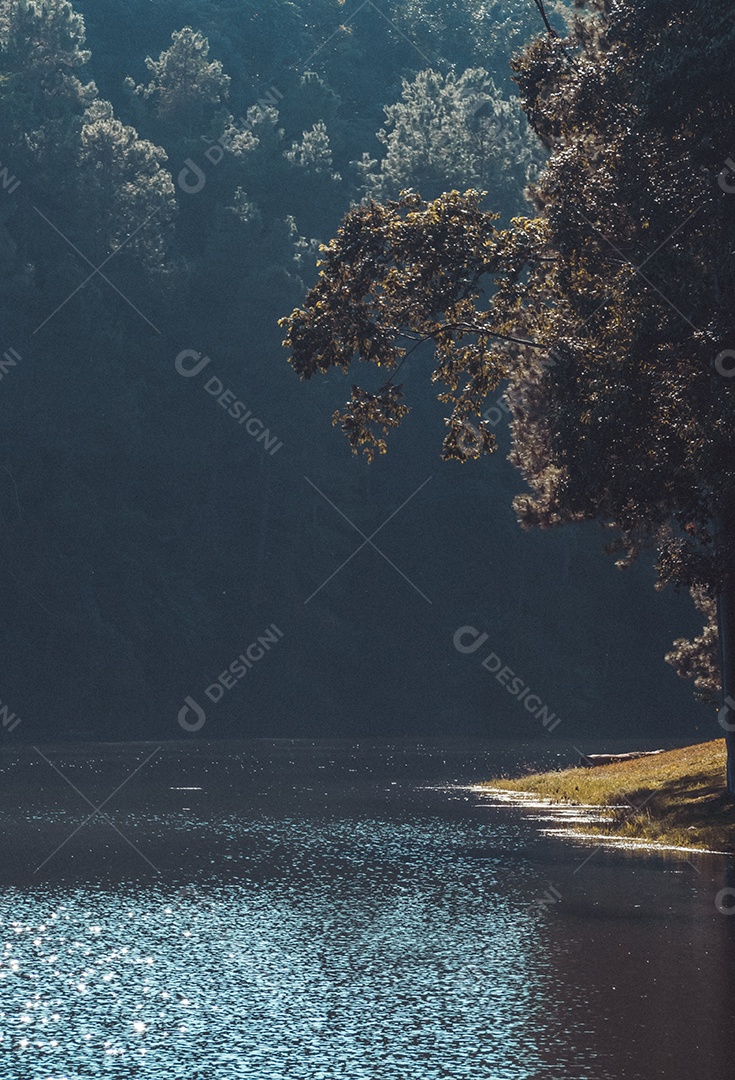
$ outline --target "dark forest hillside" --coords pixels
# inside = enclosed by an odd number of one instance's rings
[[[695,633],[701,624],[688,596],[651,591],[652,569],[645,563],[614,573],[600,530],[581,526],[541,534],[521,532],[510,505],[523,483],[508,463],[505,419],[497,427],[502,452],[466,467],[436,460],[435,444],[446,411],[415,379],[415,411],[385,456],[370,465],[353,457],[329,418],[344,398],[345,384],[333,375],[304,389],[286,362],[278,324],[314,281],[319,244],[333,235],[350,204],[415,186],[428,198],[447,188],[480,187],[503,220],[528,210],[522,191],[544,156],[524,121],[510,79],[509,56],[540,29],[535,4],[410,2],[122,0],[4,0],[0,5],[0,306],[2,317],[0,508],[0,702],[23,719],[12,738],[62,737],[87,732],[109,739],[180,737],[177,716],[187,696],[207,705],[207,735],[487,734],[534,739],[541,729],[481,664],[494,651],[564,722],[554,734],[571,737],[617,732],[689,737],[709,715],[661,658],[675,636]],[[282,635],[214,703],[204,691],[274,624]],[[452,645],[456,629],[469,625],[489,634],[485,651],[463,656]]]

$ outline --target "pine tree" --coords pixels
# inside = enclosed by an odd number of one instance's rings
[[[95,83],[82,77],[91,54],[85,47],[85,22],[67,0],[7,0],[0,8],[0,65],[5,75],[0,81],[0,131],[5,157],[24,179],[10,226],[18,238],[18,261],[31,268],[43,266],[43,275],[68,279],[67,261],[55,266],[49,248],[49,224],[31,208],[37,203],[46,208],[46,216],[91,258],[101,262],[114,249],[125,246],[123,261],[133,260],[158,272],[166,265],[170,221],[175,212],[174,188],[162,148],[139,138],[136,130],[117,121],[110,103],[100,98]],[[59,286],[68,292],[66,281]]]
[[[157,118],[175,130],[199,136],[207,133],[215,108],[227,98],[231,79],[223,71],[221,62],[217,60],[209,61],[209,40],[198,32],[187,26],[173,33],[171,46],[162,52],[157,60],[147,56],[146,65],[153,78],[148,84],[135,87],[135,92],[152,104]]]
[[[412,80],[403,80],[402,100],[385,108],[386,124],[377,134],[387,153],[380,163],[365,156],[359,166],[364,175],[364,187],[367,194],[377,199],[393,198],[410,185],[429,199],[454,186],[484,188],[491,192],[494,208],[508,210],[523,204],[523,191],[529,179],[535,176],[542,159],[540,144],[528,127],[517,99],[503,96],[485,68],[473,68],[456,77],[453,73],[444,76],[430,69],[422,71]]]

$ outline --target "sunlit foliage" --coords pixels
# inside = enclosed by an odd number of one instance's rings
[[[136,234],[125,250],[125,259],[136,258],[149,269],[165,269],[170,222],[175,212],[174,190],[164,151],[115,118],[111,104],[100,97],[94,82],[81,77],[91,54],[85,47],[85,22],[66,0],[10,0],[2,5],[0,63],[5,74],[0,84],[1,113],[0,126],[4,155],[29,182],[12,208],[19,216],[28,210],[26,198],[35,191],[54,200],[62,229],[83,237],[85,248],[101,259]],[[49,228],[31,213],[20,252],[35,265],[46,257]],[[155,215],[155,222],[144,233],[140,226]]]
[[[453,407],[444,444],[444,456],[463,460],[494,449],[495,439],[479,415],[486,397],[507,371],[508,346],[516,343],[518,276],[544,247],[542,224],[519,220],[512,232],[496,232],[495,215],[481,209],[481,195],[471,190],[462,195],[454,191],[428,203],[410,192],[384,206],[373,202],[354,208],[346,217],[336,239],[324,247],[319,281],[302,306],[284,321],[293,367],[305,379],[336,366],[347,372],[355,357],[393,372],[375,395],[355,388],[345,413],[336,415],[355,450],[362,448],[371,459],[376,450],[385,453],[386,443],[373,430],[394,427],[408,413],[393,377],[415,343],[433,340],[436,348],[432,380],[444,385],[439,398]],[[483,310],[479,302],[486,276],[495,274],[498,291],[492,311]]]
[[[565,39],[550,31],[530,45],[513,64],[523,109],[551,157],[531,192],[538,219],[515,219],[508,230],[498,233],[473,196],[446,195],[429,205],[410,200],[351,212],[337,239],[328,246],[320,281],[288,322],[287,342],[295,370],[304,377],[337,366],[346,370],[355,357],[391,370],[405,357],[404,335],[432,339],[437,344],[430,378],[448,384],[450,436],[444,442],[444,456],[467,458],[494,446],[481,420],[485,396],[504,377],[511,412],[512,458],[530,487],[514,504],[524,526],[594,520],[612,529],[623,564],[648,545],[658,550],[660,579],[724,595],[735,565],[730,538],[735,530],[735,380],[723,377],[716,358],[735,343],[735,194],[728,167],[735,107],[732,91],[733,3],[596,2],[581,5]],[[354,393],[342,422],[354,448],[374,449],[369,427],[376,419]],[[375,408],[388,408],[381,389],[374,396]],[[477,429],[473,443],[462,433],[469,422]]]
[[[387,151],[380,163],[366,156],[360,164],[367,193],[377,199],[397,196],[402,189],[411,185],[429,199],[452,187],[488,189],[495,209],[522,205],[524,186],[541,165],[540,145],[523,116],[517,97],[504,97],[485,68],[472,68],[457,76],[451,73],[445,76],[433,70],[422,71],[412,80],[404,80],[401,101],[385,108],[386,124],[377,134]]]

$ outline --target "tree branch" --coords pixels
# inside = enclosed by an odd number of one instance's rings
[[[442,325],[441,329],[455,329],[492,337],[502,340],[523,345],[541,349],[547,348],[544,344],[527,339],[522,339],[511,335],[507,335],[492,331],[482,326],[472,324],[456,323],[446,323]]]
[[[429,340],[433,340],[433,335],[429,335],[416,338],[406,334],[400,334],[399,336],[409,337],[416,342],[404,355],[401,359],[393,373],[381,389],[386,389],[393,384],[393,380],[399,372],[405,361],[415,350],[420,345]]]
[[[546,29],[548,33],[558,38],[558,34],[550,24],[547,17],[544,7],[543,0],[533,0],[539,12],[544,23]]]
[[[440,329],[461,330],[467,332],[493,337],[497,339],[540,349],[547,348],[544,344],[527,339],[523,339],[491,331],[483,327],[459,323],[444,323]],[[418,338],[406,333],[398,332],[396,336],[403,336],[415,341],[414,345],[404,354],[393,373],[381,389],[386,389],[392,385],[394,379],[407,359],[419,345],[436,338],[434,333]]]

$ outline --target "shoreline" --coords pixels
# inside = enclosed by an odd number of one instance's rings
[[[713,848],[671,844],[661,840],[639,838],[602,831],[581,831],[581,826],[596,822],[611,822],[616,819],[610,812],[619,809],[616,805],[575,803],[570,801],[554,801],[535,792],[516,792],[483,784],[470,786],[467,790],[490,797],[495,805],[516,806],[524,810],[547,812],[548,816],[531,818],[539,822],[556,822],[559,827],[553,828],[542,827],[539,831],[543,834],[580,842],[591,842],[598,846],[607,846],[625,850],[658,853],[672,853],[732,856],[735,850],[717,850]]]
[[[593,767],[575,767],[514,778],[499,777],[471,788],[499,802],[545,813],[536,820],[558,826],[542,830],[553,835],[644,850],[724,855],[735,854],[735,802],[725,791],[725,740],[716,740],[662,753]]]

